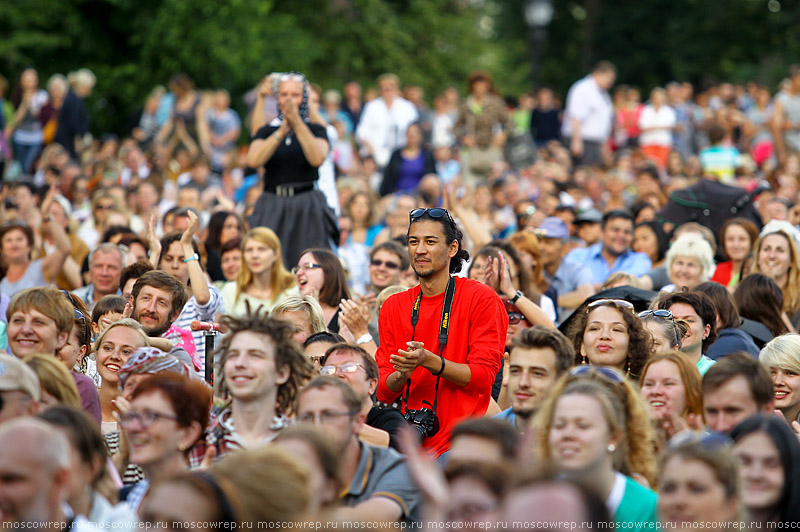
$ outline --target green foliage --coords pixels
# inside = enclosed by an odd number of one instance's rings
[[[94,132],[121,131],[129,114],[141,106],[147,93],[179,70],[188,73],[200,88],[226,87],[234,96],[234,105],[243,111],[240,96],[271,71],[299,70],[322,86],[340,88],[351,79],[370,87],[382,72],[396,72],[404,82],[422,85],[429,97],[453,84],[463,92],[467,73],[477,67],[490,70],[501,93],[517,94],[530,89],[531,52],[523,14],[525,0],[163,0],[4,0],[0,5],[0,72],[13,81],[25,66],[35,65],[43,82],[54,73],[88,67],[98,75],[98,85],[90,101]],[[781,0],[779,12],[770,12],[767,0],[728,0],[724,3],[698,0],[553,0],[555,12],[542,47],[541,81],[562,93],[598,59],[611,59],[620,70],[618,81],[646,89],[675,78],[700,83],[708,79],[743,80],[758,77],[774,86],[800,51],[800,37],[795,29],[800,21],[800,5]]]

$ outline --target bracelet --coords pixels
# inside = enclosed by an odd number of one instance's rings
[[[521,291],[517,290],[515,296],[509,299],[508,298],[508,303],[513,304],[515,304],[522,296],[523,298],[523,294]]]
[[[445,360],[443,356],[441,354],[440,356],[441,362],[442,364],[440,370],[436,373],[432,373],[433,376],[440,376],[444,372],[445,366]]]
[[[183,262],[186,263],[188,263],[195,260],[199,261],[200,256],[196,253],[195,252],[192,256],[185,258],[184,258]]]

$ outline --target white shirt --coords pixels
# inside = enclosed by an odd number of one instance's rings
[[[562,136],[569,138],[572,134],[572,120],[577,119],[580,124],[580,135],[583,140],[603,143],[608,139],[612,129],[613,114],[613,104],[608,92],[598,86],[593,76],[589,75],[572,85],[567,95],[565,112],[562,124]]]
[[[365,106],[358,126],[356,130],[356,138],[359,142],[366,141],[373,147],[373,156],[379,168],[385,167],[389,160],[393,151],[406,145],[406,130],[409,125],[418,119],[418,112],[415,106],[406,99],[399,97],[395,98],[390,109],[381,96],[369,102]]]
[[[674,110],[670,107],[663,104],[657,112],[652,105],[647,105],[643,110],[638,123],[639,128],[643,130],[651,127],[664,128],[651,131],[642,131],[639,141],[642,146],[652,145],[669,147],[672,146],[672,128],[676,123],[676,116]]]

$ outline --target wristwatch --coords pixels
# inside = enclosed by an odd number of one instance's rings
[[[514,304],[524,295],[521,291],[517,290],[515,295],[512,298],[508,299],[508,303],[513,304]]]
[[[373,340],[373,338],[370,333],[365,333],[365,334],[359,337],[356,341],[356,345],[360,345],[368,343]]]
[[[197,260],[199,261],[199,257],[200,258],[198,253],[194,253],[192,256],[184,258],[183,262],[186,263],[188,263],[192,261]]]

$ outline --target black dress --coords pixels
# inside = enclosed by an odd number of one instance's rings
[[[318,168],[311,165],[306,159],[296,135],[292,132],[283,140],[265,165],[264,191],[257,202],[253,213],[248,220],[251,227],[268,227],[276,233],[281,242],[284,265],[289,269],[296,265],[303,251],[314,246],[334,250],[339,236],[338,225],[334,212],[330,209],[322,192],[313,187],[319,177]],[[279,126],[268,125],[261,128],[253,139],[267,139]],[[314,136],[328,140],[325,128],[321,125],[306,123]]]

